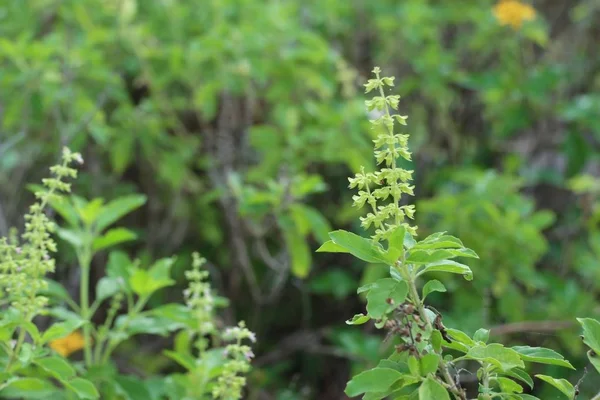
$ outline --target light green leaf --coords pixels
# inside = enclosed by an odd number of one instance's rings
[[[176,282],[171,279],[157,279],[153,278],[149,272],[140,268],[136,268],[130,278],[129,283],[133,291],[140,296],[148,296],[159,289],[173,285]]]
[[[134,268],[129,280],[130,285],[133,291],[140,296],[148,296],[158,290],[175,284],[175,281],[170,278],[170,269],[174,261],[172,258],[166,258],[155,262],[149,270],[145,270],[140,268]]]
[[[129,315],[125,314],[120,316],[116,319],[115,326],[123,330],[130,336],[141,334],[151,334],[165,336],[170,332],[176,330],[181,329],[181,324],[175,324],[171,321],[167,319],[157,318],[147,314],[142,314],[132,317]],[[114,334],[118,335],[118,331]],[[120,338],[117,335],[116,338]]]
[[[341,246],[336,244],[333,241],[329,240],[325,242],[315,251],[317,252],[321,252],[340,253],[350,253],[347,249]]]
[[[570,363],[569,361],[565,360],[563,356],[553,350],[545,348],[538,347],[522,346],[515,346],[511,348],[519,353],[524,361],[533,362],[544,364],[556,365],[565,367],[575,369]]]
[[[109,255],[106,269],[108,277],[117,279],[121,278],[126,285],[129,280],[130,276],[134,269],[132,261],[128,258],[127,254],[121,251],[111,251]]]
[[[83,325],[83,320],[67,320],[69,321],[59,322],[54,324],[47,330],[43,334],[41,338],[41,343],[46,343],[52,340],[58,339],[64,337],[68,335]]]
[[[59,197],[57,198],[52,198],[49,202],[50,206],[73,228],[78,227],[79,217],[77,211],[73,208],[69,201],[64,197]]]
[[[100,232],[127,214],[140,207],[146,203],[146,195],[130,195],[118,198],[108,203],[102,207],[95,221],[95,227]]]
[[[489,345],[477,345],[469,350],[467,354],[467,357],[480,361],[484,361],[497,366],[503,371],[507,371],[513,368],[524,368],[524,364],[520,357],[519,353],[512,349],[504,347],[503,345],[494,343]]]
[[[96,219],[100,212],[103,204],[104,204],[104,200],[100,198],[96,198],[86,203],[83,199],[82,204],[78,204],[76,208],[81,220],[87,225],[89,225]],[[74,198],[76,196],[71,196]]]
[[[473,340],[477,342],[481,342],[486,343],[489,339],[489,335],[490,331],[488,329],[480,328],[475,333],[473,337]]]
[[[355,314],[353,318],[346,321],[346,324],[351,325],[359,325],[363,324],[367,322],[371,319],[370,317],[361,313],[362,314]]]
[[[463,264],[450,260],[445,260],[437,262],[428,264],[416,275],[420,276],[426,273],[433,272],[446,272],[456,274],[461,274],[465,279],[469,281],[473,279],[473,274],[470,268]]]
[[[469,347],[473,347],[477,344],[465,333],[459,330],[451,328],[448,328],[447,331],[448,335],[452,338],[452,340],[463,344]]]
[[[379,368],[389,368],[394,369],[404,374],[409,374],[410,372],[408,365],[404,362],[398,362],[388,359],[381,359],[377,366]],[[406,382],[402,382],[403,384]]]
[[[383,392],[387,390],[396,382],[402,378],[402,374],[394,369],[386,368],[375,368],[363,372],[353,377],[348,383],[345,390],[346,395],[350,397],[354,397],[367,392]]]
[[[423,250],[416,248],[412,248],[406,260],[407,263],[418,264],[425,264],[434,263],[460,256],[463,257],[478,258],[477,254],[473,251],[465,248],[455,249],[445,249]]]
[[[119,393],[127,400],[144,400],[153,399],[152,394],[149,389],[144,383],[145,382],[141,380],[132,376],[118,376],[115,380],[118,385]]]
[[[129,230],[125,228],[115,228],[109,230],[103,235],[97,238],[93,242],[93,251],[96,252],[109,247],[128,241],[134,240],[138,237],[134,232]]]
[[[65,386],[66,386],[78,395],[79,399],[86,400],[92,400],[99,399],[100,396],[95,386],[89,381],[85,379],[81,378],[75,378],[67,383],[64,382]]]
[[[404,241],[404,246],[408,249],[410,250],[411,249],[415,246],[417,242],[416,241],[410,232],[407,231],[405,234]]]
[[[496,380],[500,387],[502,392],[509,393],[521,393],[524,391],[523,390],[522,386],[510,379],[502,377],[497,377]]]
[[[66,360],[61,357],[51,356],[52,357],[40,358],[34,361],[37,365],[56,378],[62,381],[67,380],[75,376],[75,370]]]
[[[119,283],[120,279],[106,276],[99,280],[96,286],[96,301],[102,301],[110,297],[119,292],[121,288],[121,284]]]
[[[380,263],[387,264],[394,263],[387,260],[383,250],[380,246],[371,240],[343,230],[338,230],[329,233],[331,240],[336,244],[346,249],[350,253],[361,260],[372,263]]]
[[[453,236],[449,235],[443,235],[433,234],[419,242],[415,245],[415,249],[424,249],[422,250],[430,249],[453,248],[465,248],[461,240]]]
[[[442,385],[432,378],[428,377],[421,385],[419,389],[419,400],[450,400],[450,397],[447,391]]]
[[[419,361],[416,357],[412,356],[409,356],[407,362],[408,367],[411,375],[415,377],[420,377],[422,373],[421,370],[421,366]]]
[[[173,351],[169,350],[165,350],[163,353],[168,357],[179,364],[183,367],[190,371],[194,369],[196,364],[196,359],[191,355]]]
[[[436,250],[421,250],[414,248],[412,248],[406,260],[407,263],[416,264],[424,264],[442,261],[452,257],[452,253],[449,252],[449,250],[442,249]]]
[[[37,327],[34,323],[30,322],[22,322],[21,325],[31,337],[33,339],[34,343],[37,343],[40,339],[40,333]]]
[[[169,303],[155,308],[149,311],[148,315],[155,317],[166,323],[173,325],[173,329],[188,328],[193,328],[195,323],[190,308],[183,304]]]
[[[421,374],[425,376],[428,374],[435,374],[438,368],[440,360],[440,355],[433,353],[425,355],[421,358],[420,363]]]
[[[390,309],[404,302],[408,291],[408,288],[405,282],[400,282],[390,278],[384,278],[375,282],[377,286],[371,289],[367,295],[367,311],[370,317],[376,319],[380,318]]]
[[[436,280],[429,280],[424,286],[422,292],[422,298],[424,301],[428,294],[432,293],[433,292],[446,292],[446,288],[445,287],[440,281]]]
[[[600,372],[600,356],[592,350],[590,350],[586,352],[587,354],[587,356],[590,362],[595,368],[598,372],[599,374]]]
[[[567,396],[569,400],[575,399],[575,389],[571,383],[564,379],[557,379],[550,376],[538,374],[535,377],[553,386]]]
[[[36,378],[12,378],[2,384],[0,392],[0,397],[5,398],[34,399],[43,399],[55,394],[56,388],[48,381]]]
[[[441,333],[437,330],[433,330],[431,334],[431,336],[430,340],[433,347],[435,351],[439,353],[441,351],[442,347],[442,337]],[[466,351],[466,346],[465,348],[465,353]]]
[[[583,340],[586,345],[592,349],[595,353],[600,354],[600,322],[594,319],[588,318],[577,318],[578,322],[582,325],[583,329]]]
[[[362,292],[367,292],[376,287],[377,287],[377,284],[374,282],[367,284],[359,287],[357,290],[357,294],[364,293]]]
[[[78,248],[82,246],[84,242],[83,241],[85,234],[81,231],[76,230],[74,229],[70,229],[58,228],[57,233],[58,237],[72,245],[74,248]]]
[[[405,227],[402,225],[398,225],[394,230],[387,239],[388,243],[388,255],[389,259],[397,260],[403,258],[404,248],[404,240],[407,233]]]
[[[44,279],[47,283],[46,289],[41,291],[40,293],[46,296],[59,300],[63,300],[67,301],[72,299],[66,289],[59,283],[51,279]]]
[[[525,400],[540,400],[539,398],[528,394],[519,394],[517,395],[520,399]]]

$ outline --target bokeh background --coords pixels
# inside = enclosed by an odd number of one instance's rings
[[[221,317],[229,324],[243,318],[259,337],[247,399],[341,399],[349,375],[374,363],[390,351],[373,326],[349,327],[343,321],[364,308],[356,286],[380,278],[386,271],[338,254],[313,253],[332,227],[360,232],[346,179],[362,165],[373,167],[372,146],[362,87],[375,64],[395,78],[401,113],[408,115],[414,163],[405,167],[415,170],[417,218],[421,236],[441,229],[457,236],[482,257],[473,264],[474,282],[443,279],[450,292],[431,294],[431,303],[444,314],[444,323],[471,333],[480,326],[491,328],[496,340],[554,348],[564,353],[580,371],[565,373],[572,384],[580,381],[586,361],[574,316],[599,318],[600,263],[600,3],[596,0],[540,0],[532,2],[477,0],[6,0],[0,2],[0,236],[19,224],[33,197],[26,185],[37,182],[58,159],[62,145],[83,153],[86,162],[74,189],[82,197],[111,199],[130,192],[148,195],[148,204],[124,221],[141,239],[120,249],[144,260],[178,254],[176,276],[182,285],[152,298],[154,303],[180,299],[191,251],[199,250],[208,260],[214,287],[232,301]],[[120,351],[119,368],[144,378],[178,368],[159,352],[170,339],[143,337]],[[79,274],[68,246],[63,243],[55,278],[74,291]],[[600,379],[592,370],[579,386],[585,399]],[[93,260],[96,279],[104,274],[106,254]],[[537,393],[543,399],[558,395]]]

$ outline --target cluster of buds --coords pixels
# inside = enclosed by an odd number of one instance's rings
[[[395,309],[394,318],[386,321],[384,327],[388,332],[386,340],[393,336],[398,336],[405,342],[395,347],[397,352],[403,352],[408,351],[411,355],[418,356],[419,352],[417,345],[423,341],[423,336],[422,332],[426,329],[426,325],[415,306],[411,302],[407,301],[398,305]],[[393,305],[393,299],[387,299],[388,304]]]

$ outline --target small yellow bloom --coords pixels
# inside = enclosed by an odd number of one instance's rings
[[[534,19],[536,15],[535,9],[529,5],[516,0],[502,0],[494,6],[493,12],[496,18],[500,23],[502,25],[510,25],[515,30],[520,28],[524,21],[530,21]]]
[[[76,331],[65,337],[54,340],[49,343],[49,346],[58,353],[64,357],[66,357],[75,352],[83,348],[85,343],[83,335],[78,331]]]

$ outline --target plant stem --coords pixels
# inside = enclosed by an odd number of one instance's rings
[[[9,370],[16,358],[19,353],[25,338],[26,332],[24,328],[20,328],[19,335],[13,352],[12,352],[6,367],[6,371],[10,371]]]
[[[424,321],[429,331],[433,331],[433,326],[426,313],[425,306],[423,302],[420,298],[416,284],[416,278],[413,273],[404,262],[402,259],[403,262],[400,266],[401,274],[407,281],[409,292],[409,297],[418,310],[420,316]],[[441,356],[439,369],[444,379],[451,389],[452,394],[457,398],[455,399],[466,400],[466,397],[462,390],[457,386],[449,371],[448,366]]]
[[[91,365],[93,361],[92,359],[91,336],[91,318],[89,304],[89,282],[91,258],[91,249],[86,245],[78,255],[81,270],[80,293],[80,311],[82,318],[86,321],[83,327],[84,345],[84,359],[87,366]]]
[[[490,377],[488,369],[489,365],[485,362],[482,367],[483,371],[482,378],[482,385],[485,390],[485,393],[483,393],[483,399],[488,400],[492,400],[492,396],[487,392],[489,391]]]
[[[137,302],[133,308],[128,311],[127,318],[119,328],[119,331],[124,331],[128,326],[130,320],[137,316],[138,313],[142,311],[149,298],[147,295],[143,297],[139,298]],[[111,354],[122,341],[123,340],[116,340],[111,338],[108,342],[103,356],[101,358],[102,365],[109,361],[108,360]]]

